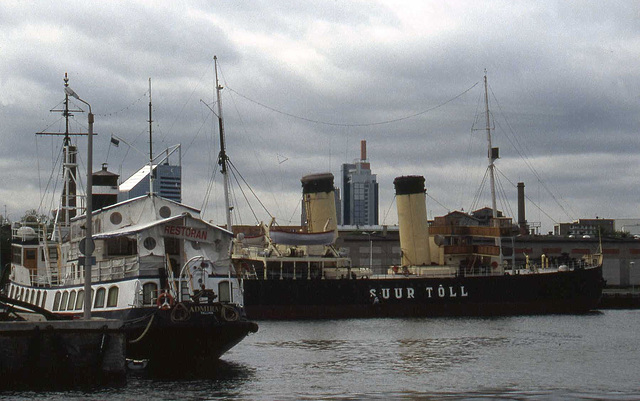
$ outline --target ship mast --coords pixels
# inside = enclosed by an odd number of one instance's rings
[[[231,218],[231,209],[229,197],[229,182],[227,165],[228,163],[228,158],[225,149],[225,140],[223,119],[222,112],[222,104],[220,91],[224,88],[219,83],[218,79],[217,62],[217,56],[214,56],[214,62],[216,85],[216,89],[218,108],[218,115],[220,143],[220,150],[218,162],[221,167],[221,171],[223,178],[225,203],[226,225],[227,230],[232,231]]]
[[[153,188],[154,181],[153,174],[153,159],[152,136],[152,107],[151,86],[151,78],[149,78],[149,121],[148,119],[149,125],[149,194],[152,198],[154,193]]]
[[[495,167],[494,162],[499,156],[499,147],[492,148],[491,129],[488,95],[488,88],[486,70],[485,71],[484,79],[485,95],[485,107],[486,127],[488,146],[488,155],[490,183],[493,224],[499,231],[500,228],[497,217],[496,191],[495,188]],[[499,233],[495,240],[495,244],[499,249],[499,266],[503,266],[503,260],[502,239]]]
[[[495,170],[494,162],[498,157],[498,148],[492,148],[491,131],[489,107],[488,96],[488,88],[486,70],[485,71],[484,79],[485,95],[485,103],[486,123],[486,127],[488,146],[488,157],[489,165],[490,185],[492,205],[492,217],[495,219],[497,216],[496,194],[495,189],[495,179],[494,168]]]
[[[77,194],[77,147],[71,144],[70,136],[87,135],[83,133],[69,133],[69,118],[75,112],[80,112],[83,110],[69,110],[69,96],[65,91],[64,107],[61,109],[52,109],[51,112],[61,112],[65,119],[65,133],[57,133],[37,132],[36,135],[63,135],[63,190],[60,207],[58,209],[54,222],[54,227],[52,235],[52,240],[60,239],[67,233],[70,223],[70,219],[76,216],[77,210],[77,202],[76,198]],[[65,73],[64,82],[64,87],[67,88],[69,79],[67,73]]]

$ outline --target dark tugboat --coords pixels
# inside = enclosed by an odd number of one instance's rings
[[[333,245],[337,236],[336,215],[333,187],[333,174],[306,175],[302,180],[307,226],[284,235],[273,227],[262,226],[259,232],[240,235],[235,243],[233,256],[236,268],[243,278],[245,309],[251,319],[324,319],[361,317],[432,316],[514,315],[523,314],[584,313],[596,308],[600,300],[603,286],[601,253],[586,255],[580,260],[562,260],[553,267],[547,258],[538,267],[527,260],[523,265],[517,265],[515,259],[504,258],[502,252],[502,237],[512,236],[510,219],[498,217],[496,210],[493,171],[493,164],[497,156],[497,147],[492,149],[485,76],[485,102],[487,106],[487,134],[489,145],[489,169],[492,190],[493,214],[490,226],[429,226],[426,213],[425,180],[419,176],[398,177],[394,181],[399,224],[402,261],[400,266],[390,267],[386,274],[372,274],[371,269],[352,267],[349,259],[340,255]]]

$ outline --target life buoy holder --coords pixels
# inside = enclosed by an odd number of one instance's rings
[[[158,308],[166,310],[167,309],[171,309],[174,305],[174,299],[168,291],[165,291],[160,294],[159,295],[157,299],[157,304]]]
[[[237,321],[239,317],[239,312],[233,307],[228,305],[224,305],[222,309],[222,316],[225,321],[232,322]]]

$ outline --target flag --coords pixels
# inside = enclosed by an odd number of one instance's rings
[[[111,143],[116,147],[118,147],[120,142],[120,141],[112,136],[111,139]]]

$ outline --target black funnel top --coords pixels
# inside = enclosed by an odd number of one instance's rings
[[[423,193],[425,192],[425,178],[422,176],[402,176],[394,179],[394,183],[396,195],[403,195]]]
[[[302,185],[304,194],[313,193],[319,193],[324,192],[328,193],[334,190],[333,182],[334,178],[333,174],[329,173],[321,173],[319,174],[315,174],[304,176],[301,180]]]

